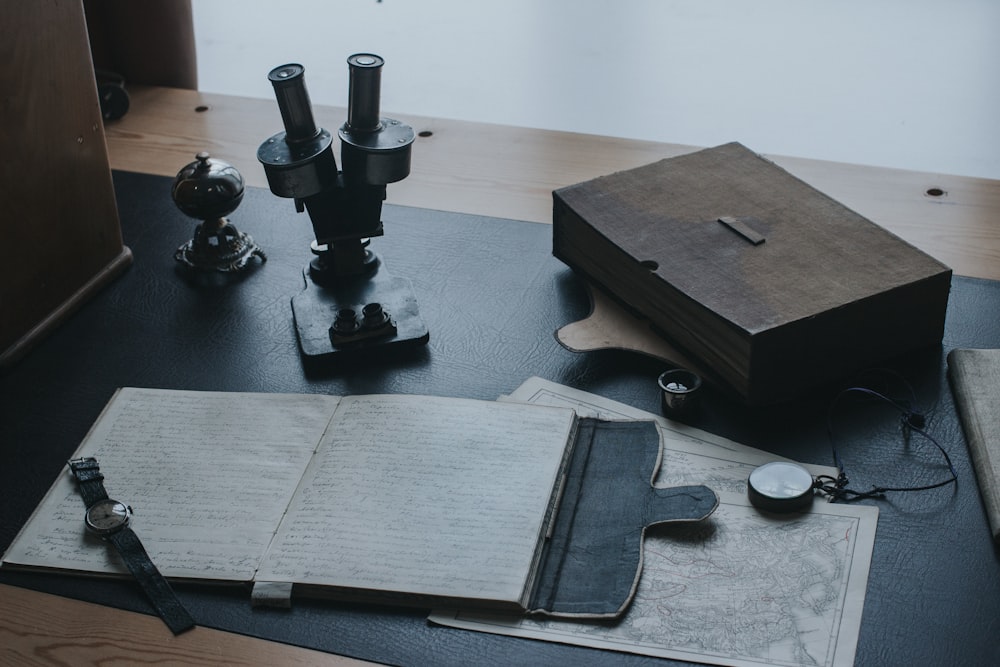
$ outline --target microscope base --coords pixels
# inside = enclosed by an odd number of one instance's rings
[[[309,267],[304,269],[305,289],[292,298],[292,307],[300,348],[303,356],[312,361],[323,361],[342,355],[355,356],[390,347],[397,348],[427,344],[429,332],[419,313],[418,306],[409,280],[390,276],[381,265],[372,276],[321,287],[311,277]],[[391,321],[391,325],[374,331],[359,330],[356,335],[343,335],[331,332],[331,328],[342,311],[354,311],[360,322],[365,306],[378,303]]]

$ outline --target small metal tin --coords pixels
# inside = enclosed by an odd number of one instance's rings
[[[661,408],[664,415],[668,417],[676,417],[688,412],[695,406],[702,383],[701,376],[687,369],[677,368],[662,373],[658,379],[658,384],[661,391]]]

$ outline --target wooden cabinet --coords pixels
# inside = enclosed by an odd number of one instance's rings
[[[32,2],[7,2],[0,7],[0,149],[0,370],[17,361],[39,340],[130,264],[132,255],[122,241],[82,3],[40,0]]]

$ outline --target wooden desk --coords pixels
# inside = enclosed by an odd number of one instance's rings
[[[687,147],[433,119],[399,116],[421,133],[431,132],[415,145],[412,176],[388,189],[391,203],[544,222],[550,221],[551,189],[691,150]],[[158,664],[360,664],[349,659],[204,628],[173,638],[156,618],[0,585],[0,644],[4,645],[3,661],[54,663],[118,659],[126,663],[157,660]],[[782,166],[952,266],[959,274],[1000,280],[1000,181],[861,167],[797,159],[775,158]],[[107,129],[112,168],[172,176],[201,149],[238,166],[252,185],[265,185],[263,173],[254,156],[259,142],[280,129],[280,119],[273,101],[236,98],[177,90],[149,88],[132,91],[133,108],[123,120]],[[343,109],[319,108],[316,121],[328,128],[338,128],[346,115]],[[934,187],[944,192],[938,197],[927,193]]]
[[[691,151],[697,147],[410,116],[386,110],[386,114],[409,123],[420,135],[414,147],[411,176],[388,187],[389,203],[547,223],[551,223],[552,189]],[[958,274],[1000,280],[1000,181],[773,156],[769,156],[790,172],[944,262]],[[132,89],[132,108],[126,117],[106,129],[112,169],[173,176],[202,149],[238,167],[250,185],[266,187],[265,175],[255,156],[258,145],[283,127],[274,100],[234,97],[163,88]],[[346,120],[346,109],[321,106],[315,110],[316,124],[335,131]]]

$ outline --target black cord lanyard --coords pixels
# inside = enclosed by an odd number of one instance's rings
[[[838,473],[836,478],[826,475],[820,475],[815,478],[814,487],[829,496],[831,500],[849,502],[869,498],[883,498],[886,492],[909,492],[930,490],[952,484],[957,484],[957,475],[949,454],[941,444],[926,430],[926,418],[923,413],[912,410],[905,405],[877,391],[864,387],[858,386],[844,389],[833,400],[828,413],[827,428],[834,460]],[[848,488],[849,480],[845,472],[843,462],[836,449],[833,431],[833,413],[840,399],[852,392],[861,393],[880,400],[897,410],[901,416],[901,425],[904,439],[909,439],[911,432],[922,436],[935,445],[944,457],[950,472],[950,477],[935,483],[919,486],[894,487],[890,486],[873,486],[869,491],[858,491]]]

